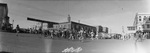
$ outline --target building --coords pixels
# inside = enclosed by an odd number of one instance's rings
[[[102,32],[107,33],[108,33],[108,27],[103,27]]]
[[[148,13],[137,13],[134,20],[133,26],[128,26],[128,31],[135,31],[133,32],[139,31],[146,32],[150,32],[150,14]]]
[[[75,22],[70,20],[71,18],[69,14],[68,17],[68,22],[58,23],[60,24],[54,24],[53,27],[55,29],[67,29],[74,30],[78,31],[82,29],[80,28],[82,28],[88,32],[94,31],[95,34],[102,33],[108,33],[108,27],[102,27],[101,25],[97,26],[92,26],[84,24],[79,22]]]
[[[43,29],[53,28],[54,23],[55,24],[59,24],[56,22],[54,22],[42,20],[33,18],[27,17],[27,20],[38,22],[40,22],[40,28]]]
[[[69,14],[68,17],[68,22],[63,22],[58,24],[54,24],[53,27],[55,29],[65,29],[74,30],[78,31],[82,29],[80,28],[82,28],[88,32],[93,31],[96,33],[96,27],[88,25],[82,23],[76,22],[70,20],[71,18]]]
[[[99,26],[101,25],[94,27],[96,26],[92,26],[78,22],[71,21],[71,19],[70,15],[68,15],[68,19],[67,20],[69,21],[60,23],[47,21],[33,18],[29,18],[28,16],[27,20],[39,22],[41,22],[41,25],[40,25],[42,29],[49,29],[62,30],[67,30],[65,29],[70,30],[80,31],[82,28],[87,32],[91,32],[92,31],[96,34],[101,32],[106,33],[108,33],[108,28],[106,27]]]
[[[135,33],[136,31],[136,30],[135,26],[128,26],[127,29],[128,29],[127,33]]]
[[[90,31],[94,31],[96,34],[96,27],[84,24],[76,22],[70,21],[72,22],[67,22],[56,24],[53,25],[54,29],[65,29],[74,30],[78,31],[82,29],[80,28],[82,28],[88,32]]]
[[[5,3],[0,3],[0,30],[11,30],[12,28],[12,24],[9,23],[8,10],[7,4]]]
[[[53,27],[55,29],[71,29],[71,23],[69,22],[62,22],[64,23],[54,24]]]
[[[100,26],[96,26],[97,33],[103,32],[103,27],[99,25]]]

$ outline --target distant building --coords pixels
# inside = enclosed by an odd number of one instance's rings
[[[139,31],[146,32],[150,32],[150,14],[146,13],[137,13],[134,20],[133,26],[129,26],[128,29],[130,31],[135,31],[133,32]]]
[[[135,27],[137,26],[127,26],[128,32],[126,33],[135,33],[136,32],[136,28]]]
[[[2,30],[8,30],[12,29],[12,24],[9,23],[8,10],[7,4],[5,3],[0,3],[0,30],[4,29]]]
[[[96,27],[84,24],[71,21],[72,22],[67,22],[56,24],[53,25],[54,29],[65,29],[74,30],[78,31],[82,29],[80,28],[82,28],[88,32],[93,30],[96,34]]]
[[[96,26],[97,31],[98,33],[103,32],[103,27],[99,25],[100,26]]]
[[[29,18],[28,16],[27,20],[29,20],[39,22],[41,22],[41,27],[44,29],[51,29],[62,30],[66,29],[71,30],[79,31],[83,28],[86,32],[89,32],[94,31],[95,35],[98,31],[98,33],[103,32],[104,33],[108,33],[108,27],[96,26],[97,27],[88,25],[78,22],[71,21],[71,18],[69,14],[67,20],[69,21],[60,23],[47,21],[33,18]],[[43,26],[43,24],[44,24],[44,25]],[[46,26],[47,26],[47,27],[46,28]]]
[[[108,27],[103,27],[103,31],[104,33],[108,33]]]
[[[27,17],[27,20],[38,22],[40,22],[40,28],[44,29],[53,28],[54,23],[55,24],[59,24],[56,22],[54,22],[42,20],[33,18]]]
[[[71,23],[69,22],[63,22],[65,23],[54,24],[53,27],[55,29],[71,29]]]
[[[60,24],[54,24],[53,27],[55,29],[65,29],[74,30],[78,31],[81,30],[82,27],[85,31],[89,32],[90,31],[94,31],[96,34],[96,27],[88,25],[82,23],[74,22],[69,19],[71,19],[69,14],[68,18],[68,22],[58,23]]]

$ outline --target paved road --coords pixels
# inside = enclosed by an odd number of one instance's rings
[[[119,40],[113,40],[115,39],[108,40],[110,39],[104,40],[92,40],[88,39],[83,42],[77,41],[78,40],[74,41],[64,39],[60,38],[62,39],[54,38],[56,39],[44,38],[40,36],[42,35],[28,34],[19,34],[18,38],[15,33],[12,33],[0,32],[0,50],[2,51],[6,51],[16,53],[60,53],[66,48],[75,47],[73,48],[81,47],[82,49],[83,50],[79,53],[136,53],[134,52],[139,53],[137,52],[143,53],[150,52],[148,49],[150,49],[150,40],[146,40],[142,42],[139,42],[135,43],[134,39],[126,40],[127,41]]]

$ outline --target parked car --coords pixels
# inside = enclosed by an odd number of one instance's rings
[[[98,36],[99,34],[98,38],[101,39],[111,39],[112,38],[109,34],[105,33],[99,33]]]
[[[121,39],[122,35],[120,34],[116,34],[112,37],[115,39]]]

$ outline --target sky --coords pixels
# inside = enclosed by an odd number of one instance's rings
[[[56,22],[66,22],[67,20],[68,14],[70,14],[72,22],[73,21],[78,22],[79,19],[80,21],[80,22],[88,25],[95,26],[102,25],[100,26],[108,27],[112,34],[113,33],[122,33],[122,25],[123,27],[125,32],[127,32],[127,26],[132,26],[133,24],[136,13],[149,13],[150,1],[148,0],[0,0],[1,3],[7,3],[8,5],[8,15],[10,18],[10,22],[11,24],[13,19],[14,21],[14,27],[18,24],[23,28],[27,28],[36,24],[38,23],[33,21],[28,21],[27,18],[28,17],[39,19]]]

